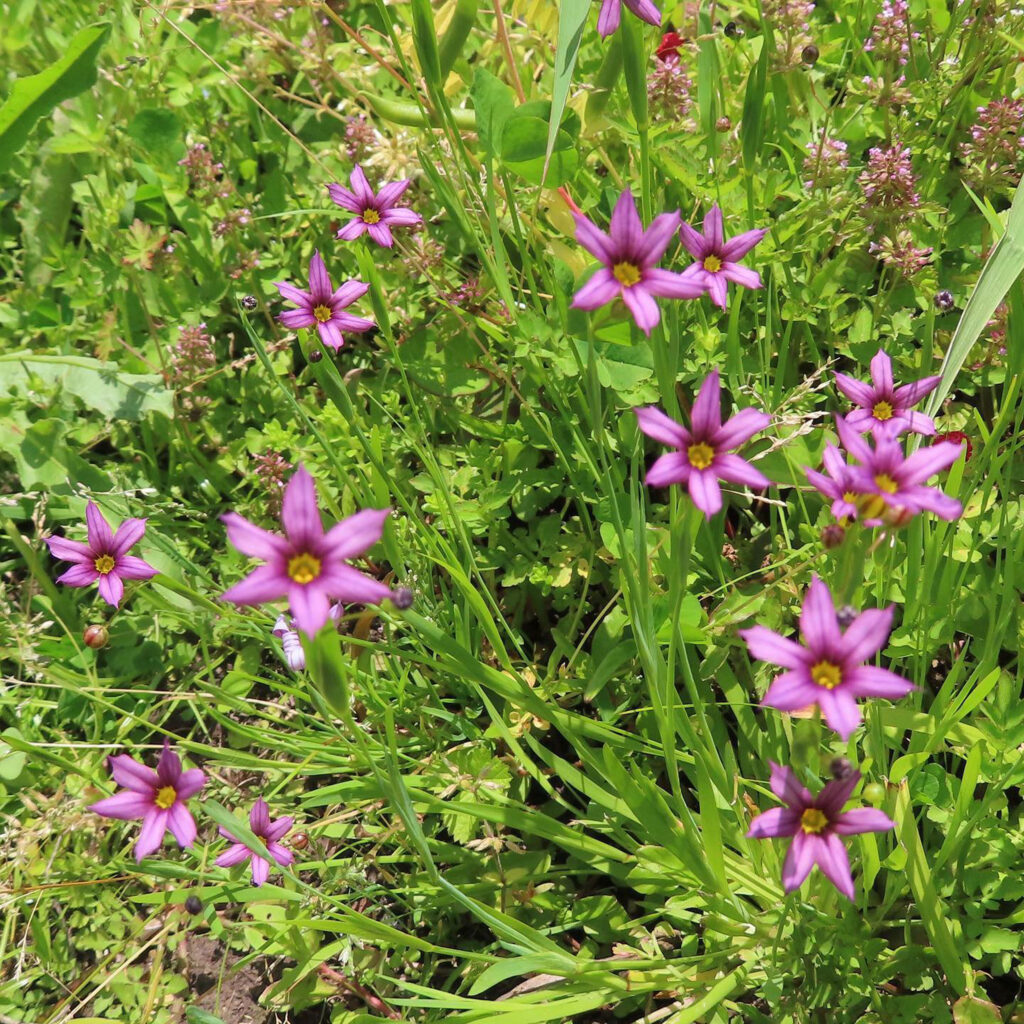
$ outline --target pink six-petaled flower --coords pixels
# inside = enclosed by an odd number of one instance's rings
[[[320,516],[313,477],[301,465],[289,480],[283,495],[281,521],[285,536],[262,529],[234,512],[222,516],[231,543],[245,555],[267,562],[222,595],[223,599],[241,605],[257,605],[287,597],[297,627],[312,638],[329,619],[332,599],[348,604],[377,603],[393,594],[389,587],[346,564],[346,560],[358,557],[381,538],[390,509],[366,509],[342,520],[325,533]]]
[[[109,604],[117,608],[124,593],[123,579],[149,579],[159,571],[140,558],[126,553],[144,537],[146,526],[145,518],[129,518],[122,522],[115,534],[95,503],[91,501],[87,503],[86,514],[88,543],[82,543],[55,536],[45,539],[51,553],[56,558],[74,562],[74,566],[58,577],[57,582],[76,587],[84,587],[98,581],[99,595]]]
[[[715,204],[705,216],[702,234],[686,223],[682,223],[680,229],[681,242],[696,262],[681,273],[684,278],[698,284],[709,293],[712,301],[725,310],[727,303],[727,286],[729,281],[747,288],[756,289],[762,287],[760,274],[737,263],[760,242],[768,229],[753,229],[725,242],[722,210]]]
[[[582,213],[574,213],[577,231],[576,240],[604,264],[575,295],[572,306],[592,311],[620,297],[642,331],[649,334],[659,321],[660,313],[654,297],[695,298],[703,293],[704,287],[684,279],[683,275],[656,267],[679,225],[679,211],[663,213],[655,218],[649,228],[644,229],[631,192],[627,190],[621,194],[612,215],[607,235]]]
[[[169,740],[165,739],[164,746],[155,771],[126,755],[111,756],[107,761],[115,782],[124,787],[124,791],[90,805],[89,810],[102,816],[123,820],[142,819],[142,825],[135,849],[137,862],[160,848],[166,831],[170,831],[182,848],[191,846],[197,835],[196,824],[185,802],[197,794],[205,784],[205,774],[198,769],[183,770],[180,758],[171,748]]]
[[[659,456],[648,472],[645,483],[652,486],[663,486],[674,483],[687,484],[692,501],[709,519],[722,508],[722,498],[719,480],[759,489],[769,486],[770,481],[750,464],[731,451],[768,426],[770,417],[753,409],[744,409],[722,424],[719,375],[716,369],[703,382],[691,413],[691,426],[688,430],[654,407],[634,409],[641,429],[645,434],[678,450]]]
[[[820,707],[826,723],[845,741],[861,723],[861,712],[855,700],[862,697],[898,699],[916,688],[910,681],[888,670],[864,663],[884,647],[892,626],[893,608],[863,610],[842,632],[830,591],[823,581],[814,575],[804,600],[800,620],[801,645],[761,625],[740,631],[752,657],[778,665],[786,670],[773,681],[761,703],[790,713],[815,704]]]
[[[335,350],[344,344],[343,332],[363,332],[375,326],[372,320],[345,313],[345,309],[367,292],[369,285],[357,280],[349,280],[335,291],[322,258],[317,250],[311,259],[309,269],[309,292],[284,282],[274,282],[282,296],[299,308],[278,314],[278,319],[289,329],[316,327],[323,344]]]
[[[421,216],[409,208],[396,205],[399,199],[411,183],[408,179],[383,185],[378,193],[373,192],[361,167],[357,164],[350,175],[351,190],[335,182],[327,186],[331,198],[337,205],[357,216],[337,232],[337,237],[344,240],[353,240],[365,232],[381,246],[389,247],[393,246],[392,226],[412,226],[422,223]]]
[[[294,821],[293,817],[282,817],[275,821],[271,820],[267,803],[260,797],[250,810],[250,828],[255,837],[262,841],[262,848],[257,850],[252,849],[223,827],[218,827],[219,835],[231,841],[232,845],[215,859],[216,866],[233,867],[251,859],[251,872],[253,884],[259,887],[267,881],[272,866],[271,859],[281,866],[288,866],[294,862],[294,854],[279,842],[292,827]]]
[[[900,387],[894,385],[891,359],[884,351],[880,349],[870,362],[871,383],[867,384],[842,373],[835,373],[837,388],[858,407],[845,417],[847,424],[861,431],[869,430],[893,436],[904,430],[933,436],[936,432],[934,421],[923,413],[911,411],[911,407],[937,387],[941,379],[937,374]]]
[[[829,781],[815,798],[789,768],[771,762],[771,790],[788,806],[769,810],[755,817],[747,834],[748,838],[793,837],[784,863],[782,879],[785,890],[789,892],[799,887],[816,864],[840,892],[852,900],[855,893],[848,855],[839,836],[886,831],[894,827],[894,822],[880,810],[866,807],[842,811],[861,777],[856,770],[844,778]]]

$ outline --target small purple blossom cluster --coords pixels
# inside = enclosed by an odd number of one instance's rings
[[[775,43],[775,53],[773,59],[774,68],[778,71],[792,70],[802,63],[804,50],[813,43],[810,31],[810,19],[815,9],[815,3],[804,0],[762,0],[761,9],[764,17],[771,25]]]
[[[182,848],[192,847],[198,835],[198,828],[186,802],[199,794],[207,780],[206,774],[196,768],[185,770],[179,757],[166,738],[155,770],[126,755],[115,755],[108,758],[108,766],[115,783],[124,788],[121,792],[91,804],[89,810],[104,817],[122,820],[141,819],[141,826],[134,853],[137,863],[159,849],[168,830]],[[266,882],[274,863],[285,868],[294,862],[294,854],[279,842],[293,827],[294,819],[287,816],[272,822],[267,804],[261,797],[252,806],[249,819],[251,831],[260,844],[254,848],[221,826],[218,833],[233,844],[216,857],[215,865],[230,868],[250,860],[253,885],[260,886]]]
[[[873,54],[879,59],[902,67],[906,65],[910,54],[910,46],[912,41],[920,38],[920,32],[912,29],[909,18],[909,9],[906,0],[885,0],[874,22],[870,38],[864,43],[864,50]]]
[[[803,162],[804,187],[809,191],[834,187],[845,181],[848,167],[847,143],[831,137],[823,129],[818,139],[809,141],[806,145],[808,153]]]
[[[663,59],[657,58],[647,80],[648,99],[652,113],[659,118],[672,122],[681,122],[687,117],[692,105],[693,82],[687,72],[687,68],[677,54],[670,54]]]
[[[982,185],[1016,185],[1024,171],[1024,100],[1003,97],[977,108],[978,118],[970,133],[970,139],[961,145],[961,156],[966,166],[968,179]]]
[[[216,367],[217,359],[213,341],[208,332],[204,321],[196,325],[179,325],[177,342],[171,347],[169,362],[164,375],[166,383],[178,393],[178,399],[185,413],[194,414],[209,405],[209,398],[197,392],[198,386],[204,377]]]
[[[869,218],[903,222],[920,206],[920,195],[917,190],[917,177],[912,168],[910,148],[895,143],[887,147],[872,147],[869,151],[867,166],[858,179],[865,197],[865,213]]]

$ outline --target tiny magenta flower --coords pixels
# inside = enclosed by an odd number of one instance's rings
[[[596,309],[621,297],[640,328],[648,335],[661,318],[655,296],[671,298],[695,298],[704,292],[703,286],[684,279],[683,275],[656,267],[679,225],[679,211],[664,213],[656,217],[648,229],[644,230],[631,192],[627,189],[620,196],[612,215],[607,235],[583,214],[574,212],[577,241],[596,257],[603,265],[574,296],[572,307],[588,310]]]
[[[885,519],[885,513],[902,521],[927,509],[944,520],[956,520],[963,512],[961,503],[935,487],[923,486],[926,480],[952,465],[963,451],[963,445],[941,442],[922,448],[907,457],[898,439],[885,435],[873,434],[874,447],[841,417],[837,417],[837,428],[843,447],[861,464],[852,468],[855,484],[861,495],[858,502],[860,516],[868,526],[880,525]]]
[[[706,213],[701,234],[685,222],[681,224],[680,233],[682,243],[695,262],[683,272],[683,277],[701,285],[710,295],[713,301],[724,310],[727,305],[727,286],[729,281],[747,288],[757,289],[762,287],[760,274],[737,263],[763,239],[768,229],[756,229],[742,233],[726,242],[724,238],[724,227],[722,211],[716,204]]]
[[[718,371],[714,370],[704,381],[692,408],[690,430],[686,429],[655,407],[635,408],[640,428],[647,435],[678,450],[658,457],[645,478],[649,486],[664,486],[675,483],[687,484],[692,501],[709,519],[722,508],[722,498],[719,480],[759,489],[766,488],[771,481],[732,451],[769,425],[770,417],[753,409],[743,409],[723,424],[721,418],[721,397]]]
[[[815,575],[805,597],[800,618],[801,645],[761,625],[739,631],[752,657],[778,665],[787,670],[774,680],[761,703],[786,712],[793,712],[817,704],[826,722],[845,741],[861,723],[861,713],[856,701],[860,697],[901,698],[917,687],[891,671],[863,663],[883,648],[891,631],[893,608],[863,610],[845,630],[841,629],[831,594],[826,584]]]
[[[126,553],[145,535],[146,518],[128,518],[113,532],[96,504],[91,501],[87,503],[86,514],[88,544],[54,536],[45,539],[52,557],[76,563],[56,581],[74,587],[86,587],[97,581],[100,595],[111,606],[118,607],[124,592],[123,579],[148,579],[158,574],[157,570],[142,559]]]
[[[267,562],[223,594],[222,599],[241,605],[257,605],[287,597],[297,627],[311,637],[316,634],[330,618],[331,599],[347,603],[378,603],[392,594],[390,588],[349,565],[345,561],[359,556],[380,540],[390,509],[366,509],[340,521],[324,533],[312,476],[301,465],[288,481],[283,498],[281,520],[285,536],[262,529],[234,512],[222,516],[231,543],[244,554]]]
[[[343,331],[360,333],[376,326],[373,320],[348,314],[344,310],[368,291],[369,285],[357,280],[347,281],[334,291],[323,260],[317,250],[309,263],[309,293],[285,282],[274,282],[284,298],[300,308],[279,313],[278,319],[289,329],[316,327],[323,344],[335,350],[339,349],[344,343]]]
[[[838,448],[827,443],[822,457],[828,476],[806,467],[804,471],[810,483],[825,497],[832,499],[831,512],[837,519],[856,519],[858,515],[858,502],[863,492],[858,478],[853,468],[849,466]]]
[[[799,888],[816,864],[841,893],[852,900],[855,892],[848,856],[840,836],[886,831],[894,827],[894,822],[879,809],[865,807],[842,811],[862,776],[855,769],[828,782],[815,798],[790,769],[771,762],[770,784],[774,794],[787,805],[773,808],[759,815],[752,822],[746,837],[759,839],[791,836],[792,840],[783,866],[782,881],[787,893]]]
[[[331,198],[337,205],[357,216],[337,232],[337,237],[348,241],[353,240],[366,233],[381,246],[390,247],[394,244],[391,226],[412,226],[422,223],[422,218],[414,210],[396,205],[398,200],[411,183],[411,179],[384,184],[376,194],[371,188],[361,167],[357,163],[350,176],[351,190],[335,182],[327,186]]]
[[[858,407],[846,416],[846,424],[861,431],[869,430],[894,435],[904,430],[926,435],[934,435],[936,431],[934,421],[923,413],[911,411],[911,407],[936,388],[941,380],[939,375],[931,376],[900,387],[894,385],[891,359],[884,351],[880,348],[871,361],[871,384],[866,384],[842,373],[835,373],[836,384],[840,391]]]
[[[124,791],[90,805],[89,810],[102,816],[122,820],[142,819],[142,825],[135,849],[136,862],[159,849],[168,829],[182,848],[190,847],[197,836],[196,824],[186,805],[187,800],[199,793],[205,783],[205,774],[198,769],[183,770],[180,758],[171,748],[169,740],[165,738],[163,749],[155,771],[124,754],[108,757],[108,764],[114,780]]]
[[[651,25],[660,26],[661,22],[661,13],[651,0],[603,0],[598,22],[598,30],[602,38],[606,38],[618,30],[621,18],[622,3],[635,15]]]
[[[222,867],[231,867],[241,864],[250,859],[253,885],[260,886],[267,881],[272,865],[271,858],[281,866],[288,866],[294,862],[294,854],[279,842],[292,828],[295,820],[291,817],[283,817],[272,822],[267,803],[261,798],[256,801],[250,811],[250,829],[263,844],[261,849],[253,850],[223,827],[218,827],[219,834],[233,844],[216,858],[215,865]]]

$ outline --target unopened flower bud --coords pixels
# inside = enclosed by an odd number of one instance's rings
[[[817,46],[812,43],[804,47],[801,53],[801,59],[802,63],[809,66],[813,66],[818,60],[820,54]]]
[[[242,305],[244,309],[251,312],[255,310],[258,305],[258,301],[256,297],[252,295],[245,295],[242,300]]]
[[[398,588],[392,592],[391,599],[394,606],[399,610],[405,610],[411,607],[413,603],[414,597],[412,590],[408,588]]]
[[[184,906],[187,912],[192,915],[198,914],[202,909],[202,904],[199,898],[194,895],[189,895],[186,900]]]
[[[729,21],[724,27],[724,34],[730,38],[739,38],[743,36],[743,29],[734,21]]]
[[[724,116],[718,119],[715,126],[717,131],[720,133],[726,133],[730,131],[732,127],[732,123],[730,117]]]
[[[848,777],[854,770],[852,762],[844,756],[837,756],[830,761],[829,770],[834,779],[841,780]]]
[[[83,638],[86,645],[91,648],[97,650],[103,648],[108,643],[109,637],[108,629],[103,625],[90,625],[85,630],[83,634]]]
[[[838,547],[843,544],[846,534],[844,528],[837,523],[832,523],[824,527],[821,532],[821,542],[826,549],[833,549]]]
[[[955,302],[954,297],[950,291],[944,289],[937,292],[934,296],[933,302],[936,309],[941,312],[947,312],[954,308]]]
[[[862,796],[865,802],[877,807],[882,803],[885,797],[885,790],[883,786],[875,781],[865,786],[862,792]]]
[[[848,604],[841,607],[837,610],[837,617],[840,627],[844,629],[848,628],[857,617],[859,613],[856,608]]]
[[[290,840],[290,844],[294,849],[301,850],[306,848],[309,844],[309,838],[307,834],[303,832],[298,832],[293,835]]]
[[[323,357],[323,352],[319,349],[313,349],[308,356],[308,361],[312,363],[318,363]]]

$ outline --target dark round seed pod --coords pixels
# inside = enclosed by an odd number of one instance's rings
[[[309,838],[307,834],[303,832],[297,832],[290,838],[290,845],[297,850],[304,850],[309,844]]]
[[[318,363],[323,357],[323,352],[319,349],[313,349],[308,356],[308,361],[312,363]]]
[[[947,312],[953,309],[955,304],[954,297],[950,291],[944,289],[937,292],[934,296],[933,302],[936,309],[941,312]]]
[[[824,527],[821,532],[821,539],[823,546],[827,549],[833,549],[839,547],[844,542],[846,534],[844,528],[837,523],[832,523]]]
[[[830,772],[834,779],[841,780],[848,777],[854,771],[854,767],[851,761],[844,756],[837,756],[831,760],[829,768]]]
[[[187,912],[191,915],[198,914],[202,909],[202,904],[199,898],[193,894],[187,897],[184,905]]]
[[[813,66],[818,61],[820,54],[818,47],[812,43],[805,46],[801,52],[801,59],[802,63],[809,66]]]
[[[251,312],[255,310],[258,305],[258,301],[256,297],[252,295],[245,295],[242,300],[242,305],[244,309]]]
[[[97,650],[105,646],[109,640],[109,633],[106,626],[93,624],[89,626],[84,630],[83,639],[86,645],[91,648]]]
[[[726,116],[721,116],[716,122],[716,130],[720,133],[728,133],[732,128],[732,123],[730,118]]]
[[[413,603],[414,597],[412,590],[408,588],[398,588],[392,592],[391,601],[398,610],[405,610],[411,607]]]
[[[856,608],[851,605],[847,604],[837,610],[837,617],[840,627],[844,629],[848,628],[852,622],[856,619],[859,613]]]
[[[730,38],[740,38],[744,35],[742,28],[734,21],[729,21],[724,27],[724,34]]]

